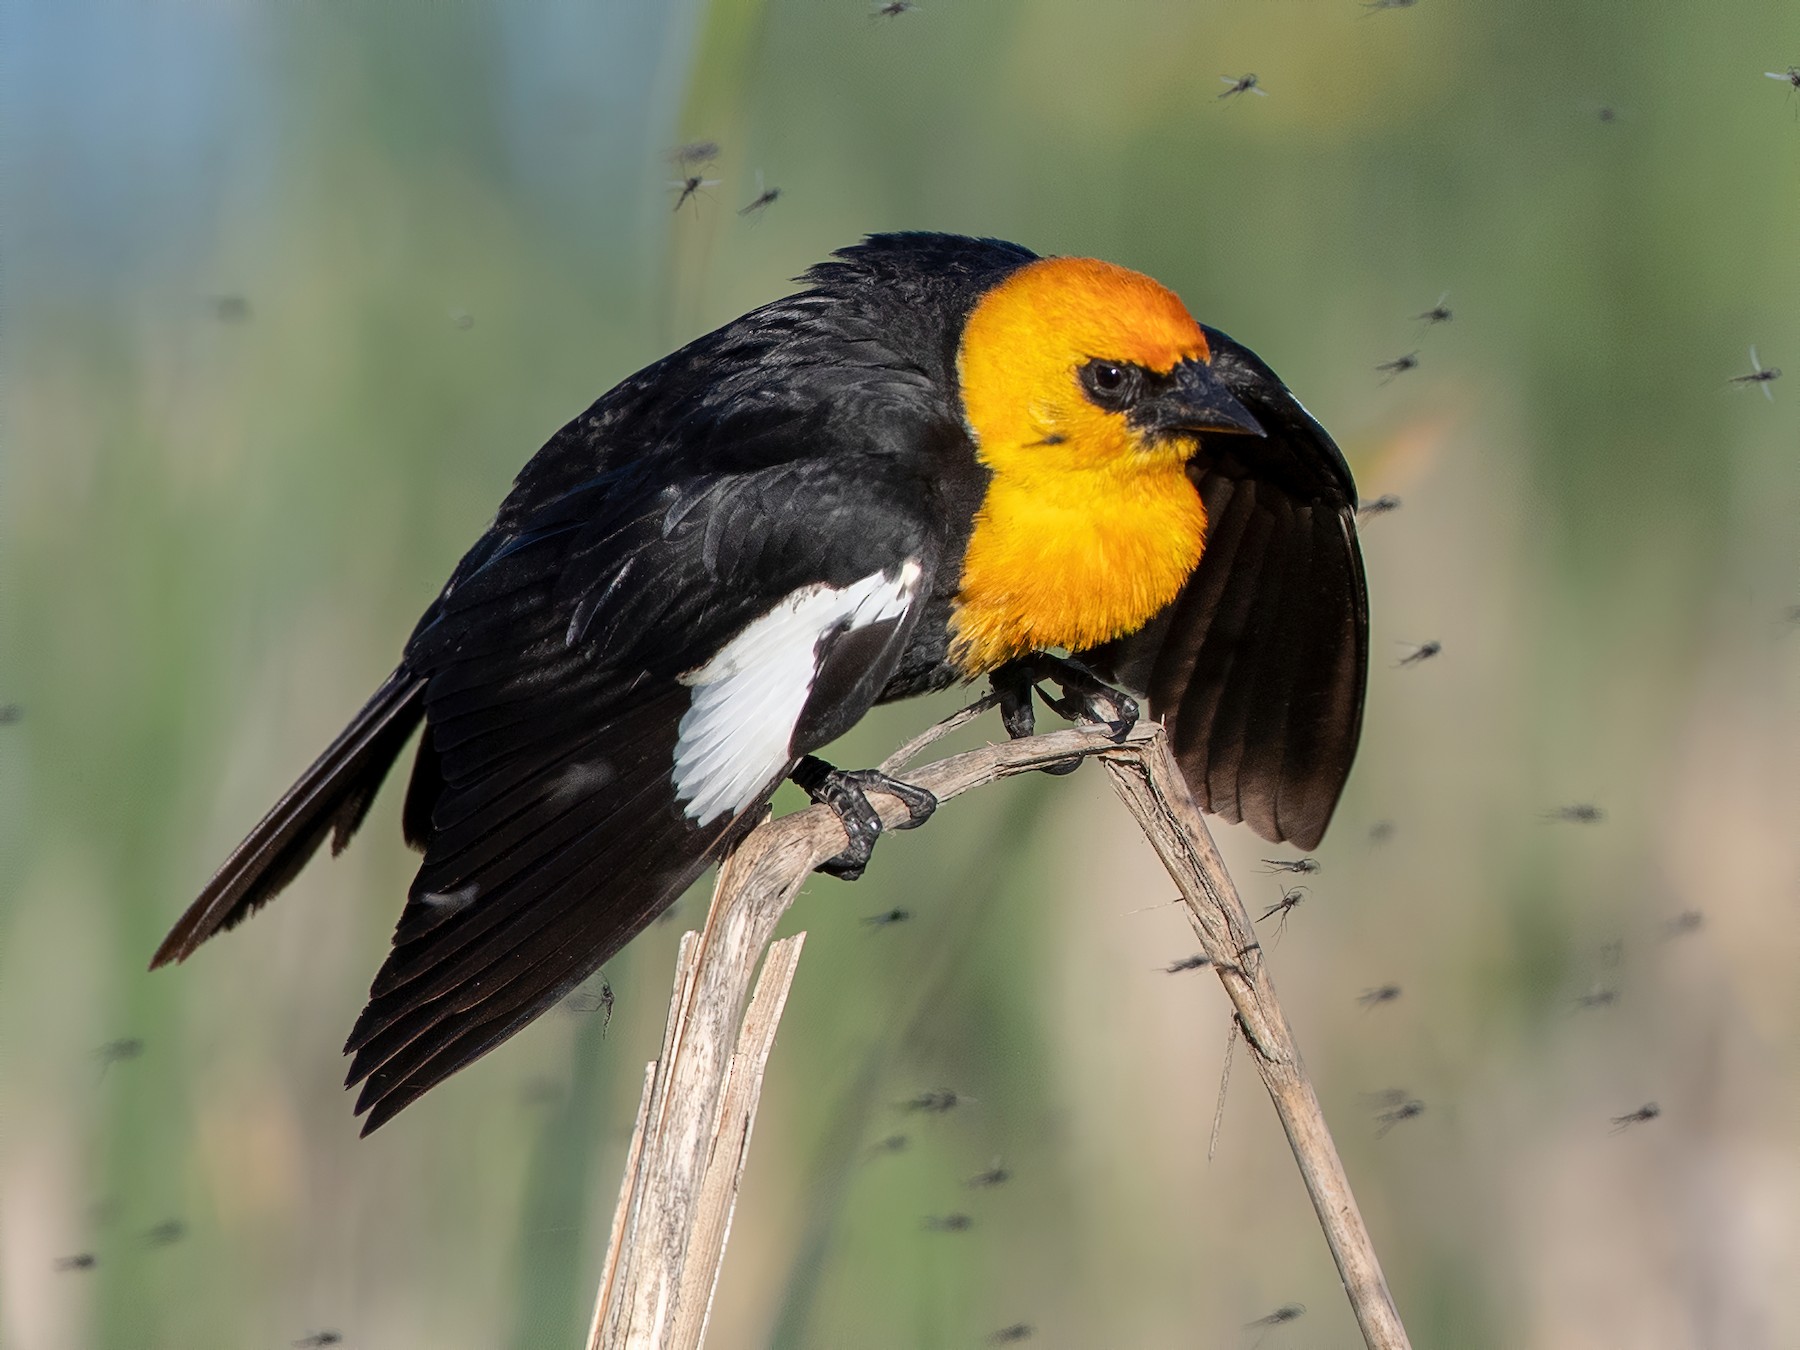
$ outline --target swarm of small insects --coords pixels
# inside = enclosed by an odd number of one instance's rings
[[[1657,1119],[1661,1113],[1659,1105],[1654,1102],[1648,1102],[1636,1110],[1626,1114],[1612,1118],[1612,1133],[1618,1133],[1634,1125],[1648,1122]]]

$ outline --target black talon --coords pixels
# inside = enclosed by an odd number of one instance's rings
[[[1032,699],[1033,689],[1051,709],[1071,722],[1084,722],[1106,726],[1115,742],[1122,742],[1139,721],[1140,711],[1135,699],[1098,679],[1076,662],[1042,653],[1010,663],[993,673],[991,679],[995,694],[999,698],[1003,724],[1012,740],[1032,735],[1036,726]],[[1059,776],[1073,772],[1081,763],[1079,756],[1045,766],[1041,771]],[[1059,699],[1038,687],[1043,680],[1059,684],[1064,694]]]
[[[869,862],[875,842],[885,827],[867,794],[872,791],[884,792],[898,799],[907,808],[909,819],[892,828],[911,829],[923,824],[937,808],[937,799],[931,792],[872,769],[842,770],[815,756],[807,755],[800,760],[789,777],[815,802],[828,805],[838,817],[850,841],[846,850],[820,864],[816,870],[847,880],[858,880]]]

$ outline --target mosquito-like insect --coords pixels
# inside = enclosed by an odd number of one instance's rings
[[[1618,1000],[1618,990],[1609,987],[1597,986],[1585,993],[1577,996],[1575,1003],[1576,1009],[1587,1011],[1611,1006]]]
[[[861,920],[864,925],[872,927],[884,927],[905,922],[911,918],[911,911],[903,908],[896,908],[879,913],[866,916]]]
[[[1429,309],[1414,316],[1416,320],[1428,327],[1451,321],[1454,313],[1446,304],[1449,292],[1445,291]]]
[[[671,182],[669,186],[680,191],[673,210],[678,213],[686,202],[701,190],[718,186],[721,180],[706,179],[697,174],[691,174],[678,181]]]
[[[1780,377],[1782,373],[1780,369],[1775,367],[1765,368],[1761,366],[1756,348],[1753,344],[1748,350],[1752,367],[1750,372],[1732,377],[1729,382],[1740,387],[1759,385],[1769,401],[1773,403],[1772,382]]]
[[[1371,825],[1368,832],[1369,843],[1373,846],[1381,846],[1391,841],[1397,831],[1397,826],[1395,822],[1387,820],[1380,820]]]
[[[1415,1098],[1405,1100],[1378,1114],[1376,1118],[1378,1127],[1375,1137],[1380,1138],[1400,1123],[1416,1118],[1425,1112],[1425,1103]]]
[[[1035,1327],[1022,1322],[1009,1325],[994,1332],[987,1337],[987,1343],[993,1345],[1016,1344],[1030,1339],[1035,1333]]]
[[[1013,1174],[997,1160],[990,1168],[966,1179],[965,1186],[974,1189],[984,1189],[1002,1185],[1011,1180]]]
[[[1599,121],[1604,124],[1611,124],[1617,120],[1617,110],[1611,106],[1603,106],[1598,109],[1597,116]]]
[[[1210,958],[1203,954],[1196,954],[1173,961],[1161,969],[1165,974],[1176,974],[1206,968],[1212,964]]]
[[[1359,506],[1357,512],[1359,516],[1371,518],[1389,513],[1400,508],[1402,504],[1401,498],[1392,494],[1384,494]]]
[[[671,152],[669,158],[684,174],[692,168],[714,162],[721,154],[721,147],[718,142],[711,140],[698,140],[681,145]]]
[[[1664,924],[1662,932],[1665,938],[1677,938],[1691,933],[1703,926],[1705,916],[1698,910],[1688,910],[1682,912]]]
[[[1649,1102],[1629,1113],[1612,1118],[1612,1133],[1619,1133],[1637,1124],[1646,1123],[1656,1119],[1662,1114],[1658,1103]]]
[[[1775,80],[1788,84],[1793,90],[1800,90],[1800,66],[1790,66],[1783,72],[1765,72],[1766,77]]]
[[[1221,100],[1248,93],[1266,97],[1268,92],[1260,87],[1258,76],[1252,72],[1239,76],[1219,76],[1220,80],[1229,87],[1216,97]]]
[[[1431,640],[1420,644],[1413,645],[1412,650],[1396,663],[1396,667],[1407,667],[1420,664],[1440,654],[1442,650],[1441,641]]]
[[[909,1137],[904,1134],[894,1134],[881,1139],[869,1147],[868,1154],[872,1157],[898,1153],[906,1150],[909,1144]]]
[[[1605,821],[1605,813],[1598,805],[1590,803],[1574,803],[1554,808],[1544,814],[1544,819],[1555,822],[1581,824],[1597,824]]]
[[[902,1109],[914,1112],[923,1112],[931,1114],[945,1114],[962,1104],[975,1101],[953,1090],[924,1091],[902,1104]]]
[[[1281,872],[1298,875],[1314,875],[1320,871],[1321,867],[1317,860],[1309,857],[1296,860],[1283,860],[1261,859],[1269,872]]]
[[[1387,984],[1364,991],[1356,1000],[1363,1008],[1373,1008],[1397,1000],[1402,994],[1402,987],[1396,984]]]
[[[144,1233],[145,1240],[152,1246],[166,1246],[182,1240],[186,1236],[187,1226],[181,1219],[168,1219],[154,1225]]]
[[[615,997],[608,981],[602,976],[598,990],[576,990],[564,999],[563,1006],[573,1014],[589,1014],[599,1011],[602,1015],[601,1033],[604,1037],[609,1027],[615,1001]]]
[[[146,1044],[139,1038],[123,1038],[105,1043],[94,1052],[100,1063],[102,1078],[113,1064],[133,1061],[143,1054]]]
[[[1419,364],[1419,357],[1417,351],[1407,353],[1390,361],[1378,364],[1375,369],[1387,377],[1381,381],[1383,386],[1390,383],[1400,375],[1417,368]]]
[[[1245,1329],[1282,1325],[1296,1320],[1307,1312],[1304,1304],[1298,1302],[1284,1305],[1264,1316],[1244,1324]]]
[[[1373,13],[1385,10],[1412,8],[1418,0],[1364,0],[1363,7],[1367,13]]]
[[[1281,916],[1276,931],[1276,940],[1283,934],[1289,914],[1306,898],[1306,887],[1289,888],[1281,886],[1281,900],[1264,912],[1257,921],[1262,922],[1278,914]]]
[[[92,1270],[98,1265],[97,1256],[89,1251],[55,1259],[54,1268],[59,1272]]]
[[[325,1347],[341,1344],[343,1337],[337,1330],[322,1330],[308,1335],[292,1343],[296,1350],[321,1350]]]
[[[778,187],[765,187],[762,174],[759,169],[756,173],[757,195],[747,204],[738,210],[738,216],[743,217],[757,216],[780,197],[782,190]]]
[[[17,704],[0,705],[0,725],[11,725],[22,721],[24,716],[24,709]]]
[[[943,1216],[927,1216],[922,1224],[927,1231],[940,1232],[963,1232],[973,1227],[974,1221],[971,1216],[961,1213],[954,1213]]]
[[[873,18],[895,18],[903,14],[916,11],[919,7],[908,0],[887,0],[873,11]]]

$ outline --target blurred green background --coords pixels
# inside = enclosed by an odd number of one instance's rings
[[[1418,1347],[1800,1346],[1800,655],[1800,388],[1733,389],[1750,358],[1800,368],[1800,97],[1763,75],[1800,61],[1800,12],[1783,0],[1701,6],[1437,1],[1372,13],[1351,0],[934,0],[887,20],[856,0],[11,4],[0,32],[0,417],[0,700],[23,714],[0,730],[0,1344],[19,1350],[280,1346],[331,1328],[351,1347],[574,1347],[581,1342],[644,1064],[659,1038],[675,941],[703,896],[608,967],[617,1015],[558,1010],[366,1141],[357,1141],[338,1049],[384,950],[411,868],[392,791],[348,855],[312,866],[281,903],[175,972],[144,973],[152,948],[216,863],[384,676],[411,624],[534,448],[614,381],[687,338],[783,292],[802,268],[867,231],[921,227],[984,233],[1142,268],[1272,363],[1343,443],[1366,497],[1396,492],[1404,508],[1365,523],[1375,651],[1363,752],[1307,896],[1270,950],[1283,994]],[[1020,1322],[1053,1347],[1344,1347],[1357,1338],[1272,1111],[1240,1058],[1215,1162],[1205,1156],[1228,1019],[1210,976],[1162,972],[1194,944],[1150,853],[1093,771],[988,789],[883,846],[860,886],[815,879],[788,921],[811,934],[773,1063],[714,1316],[713,1346],[956,1348]],[[675,212],[669,150],[698,136],[722,143],[711,186]],[[871,717],[835,759],[869,762],[935,714],[916,704]],[[1255,838],[1219,831],[1252,906],[1278,898]],[[1399,1086],[1428,1109],[1381,1136],[1372,1094]],[[976,1099],[943,1117],[895,1106],[937,1087]],[[1291,1301],[1308,1312],[1273,1331],[1243,1325]],[[1615,1134],[1609,1121],[1651,1100],[1662,1117]],[[1544,818],[1578,801],[1604,809],[1593,826]],[[1376,365],[1417,349],[1419,367],[1384,385]],[[1215,97],[1248,70],[1269,96]],[[959,1212],[968,1232],[926,1232],[925,1218]],[[1358,995],[1391,981],[1403,995],[1369,1010]],[[747,220],[759,173],[780,199]],[[1413,320],[1446,291],[1453,322]],[[999,1158],[1013,1180],[967,1188]]]

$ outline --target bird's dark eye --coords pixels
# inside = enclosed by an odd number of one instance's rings
[[[1079,376],[1084,389],[1091,401],[1103,408],[1114,411],[1122,411],[1129,408],[1138,398],[1142,382],[1142,373],[1138,367],[1122,363],[1099,360],[1091,360],[1079,368]]]

